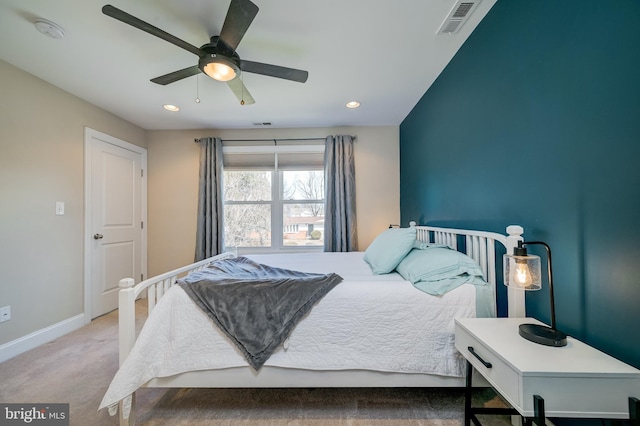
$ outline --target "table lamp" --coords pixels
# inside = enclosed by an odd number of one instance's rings
[[[537,324],[520,324],[519,333],[523,338],[539,344],[555,347],[561,347],[567,345],[566,334],[556,329],[554,295],[553,286],[551,252],[550,248],[546,243],[538,241],[529,242],[519,241],[512,254],[503,255],[504,275],[504,285],[526,291],[541,290],[541,264],[539,256],[527,254],[527,246],[534,245],[541,245],[545,247],[547,254],[547,263],[550,300],[551,327]]]

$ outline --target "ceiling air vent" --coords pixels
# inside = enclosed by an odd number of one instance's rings
[[[463,1],[461,0],[456,3],[436,34],[453,34],[457,33],[480,2],[482,0]]]

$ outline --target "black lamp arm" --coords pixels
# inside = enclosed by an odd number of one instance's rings
[[[554,297],[554,291],[552,273],[552,263],[551,250],[549,246],[545,243],[540,241],[532,241],[530,242],[523,242],[521,246],[536,245],[541,245],[545,247],[547,254],[547,264],[548,274],[549,288],[550,300],[551,322],[551,329],[556,330],[555,308]]]

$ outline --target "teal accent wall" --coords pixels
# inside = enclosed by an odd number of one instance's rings
[[[521,224],[525,229],[525,239],[546,241],[552,249],[558,328],[640,369],[640,101],[640,1],[499,0],[400,126],[401,217],[404,225],[410,220],[431,224],[503,231],[508,224]],[[549,323],[548,286],[539,292],[527,293],[527,314]],[[536,249],[534,253],[544,256],[544,251]]]

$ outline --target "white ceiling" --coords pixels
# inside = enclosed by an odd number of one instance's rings
[[[244,83],[257,103],[241,106],[226,84],[215,81],[201,74],[164,86],[149,82],[152,78],[197,64],[197,56],[163,40],[104,15],[101,11],[103,5],[110,4],[198,47],[220,32],[230,0],[0,0],[0,58],[58,87],[146,129],[253,128],[255,123],[271,122],[273,127],[310,127],[399,125],[455,54],[496,0],[482,0],[459,33],[452,35],[435,35],[457,0],[253,0],[261,9],[236,50],[242,59],[307,70],[310,77],[305,84],[249,73],[242,74]],[[49,39],[35,29],[34,22],[38,17],[53,21],[65,30],[64,39]],[[172,114],[161,107],[168,103],[178,105],[182,110]],[[362,106],[354,110],[346,109],[345,102],[359,100]]]

